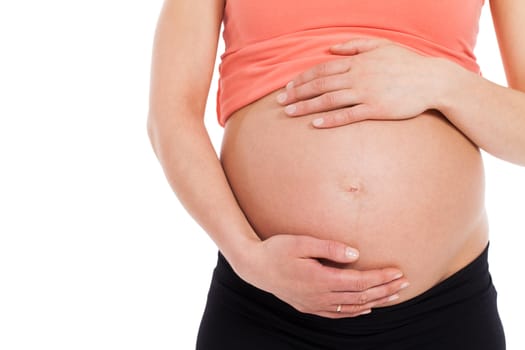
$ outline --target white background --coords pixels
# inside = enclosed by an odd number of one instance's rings
[[[167,183],[147,139],[146,122],[152,40],[162,1],[112,0],[70,1],[17,0],[0,2],[0,349],[193,349],[210,277],[216,258],[216,249],[206,235],[183,210]],[[525,349],[525,335],[522,330],[525,305],[523,294],[523,248],[525,189],[525,169],[486,156],[487,184],[487,204],[491,225],[490,265],[499,294],[500,311],[507,332],[508,350]],[[486,77],[501,84],[505,82],[487,7],[485,5],[477,51],[479,62]],[[213,84],[206,119],[215,145],[219,148],[222,129],[216,124],[214,100],[216,88]]]

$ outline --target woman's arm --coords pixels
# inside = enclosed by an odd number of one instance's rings
[[[203,122],[206,101],[212,77],[224,4],[224,0],[166,0],[160,16],[155,37],[152,63],[150,104],[147,127],[152,146],[162,166],[170,185],[186,209],[211,237],[237,273],[248,282],[275,295],[302,311],[329,317],[344,317],[355,316],[378,304],[383,303],[400,290],[406,279],[400,277],[400,270],[391,268],[363,272],[331,268],[321,264],[316,258],[323,258],[343,263],[353,262],[358,257],[350,253],[356,252],[342,243],[303,236],[277,235],[262,242],[247,221],[232,192]],[[347,305],[340,314],[335,312],[337,304]]]
[[[452,64],[444,63],[443,68],[443,87],[442,93],[437,99],[436,107],[454,124],[471,139],[482,148],[488,152],[500,158],[520,165],[525,166],[525,39],[523,35],[523,24],[525,20],[525,2],[518,0],[492,0],[490,4],[503,62],[505,69],[509,88],[503,87],[463,70]]]
[[[525,167],[525,93],[511,88],[506,88],[491,82],[448,62],[443,61],[443,78],[447,79],[441,94],[436,97],[436,104],[434,108],[439,110],[459,129],[476,144],[487,152],[502,159]]]
[[[222,15],[222,1],[181,1],[167,0],[164,4],[158,23],[155,38],[152,62],[150,94],[150,105],[147,123],[148,135],[170,185],[186,209],[211,237],[229,259],[233,259],[250,245],[259,241],[239,208],[231,191],[204,126],[203,117],[215,60]]]

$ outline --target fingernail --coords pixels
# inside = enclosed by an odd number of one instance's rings
[[[294,87],[294,83],[295,82],[291,81],[286,85],[286,89],[290,89]]]
[[[400,287],[400,289],[404,289],[408,287],[410,284],[409,282],[404,282]]]
[[[339,49],[343,47],[343,45],[341,44],[338,44],[334,45],[330,48],[335,49]]]
[[[312,124],[317,127],[322,125],[324,122],[323,118],[317,118],[312,121]]]
[[[403,277],[403,273],[400,272],[400,273],[395,274],[393,277],[394,280],[398,279],[402,277]]]
[[[370,314],[372,310],[370,309],[365,311],[364,311],[358,315],[363,315]]]
[[[345,253],[346,257],[351,258],[357,258],[359,255],[358,251],[352,248],[348,247],[345,249]]]
[[[391,296],[386,300],[389,302],[399,299],[399,295],[397,294],[395,294]]]
[[[289,115],[291,115],[295,114],[295,113],[297,109],[296,105],[292,104],[285,107],[285,113]]]
[[[285,102],[287,98],[287,94],[285,93],[281,93],[277,96],[277,100],[279,103],[283,103]]]

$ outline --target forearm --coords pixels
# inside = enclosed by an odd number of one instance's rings
[[[148,134],[154,150],[161,164],[168,182],[186,209],[215,242],[224,255],[232,262],[253,249],[246,249],[251,244],[260,241],[239,207],[229,185],[203,123],[203,115],[213,72],[224,9],[223,1],[189,0],[165,1],[156,29],[152,57],[149,113],[148,118]]]
[[[498,85],[464,69],[452,63],[440,59],[440,77],[439,84],[442,88],[438,89],[439,94],[435,108],[439,110],[460,130],[476,144],[485,151],[501,159],[520,165],[525,165],[525,93]]]
[[[148,120],[148,133],[155,153],[161,164],[168,182],[180,201],[188,212],[211,237],[224,255],[231,261],[243,260],[242,255],[247,253],[248,247],[260,241],[241,210],[231,190],[201,118],[163,118],[159,116],[150,116]]]

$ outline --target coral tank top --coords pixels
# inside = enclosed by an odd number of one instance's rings
[[[380,37],[389,39],[426,56],[444,57],[476,73],[480,73],[474,52],[479,26],[479,20],[484,0],[226,0],[223,20],[225,51],[221,56],[219,68],[219,84],[217,94],[217,110],[218,122],[222,127],[233,112],[282,87],[298,74],[321,62],[341,58],[328,52],[329,47],[357,37]]]

